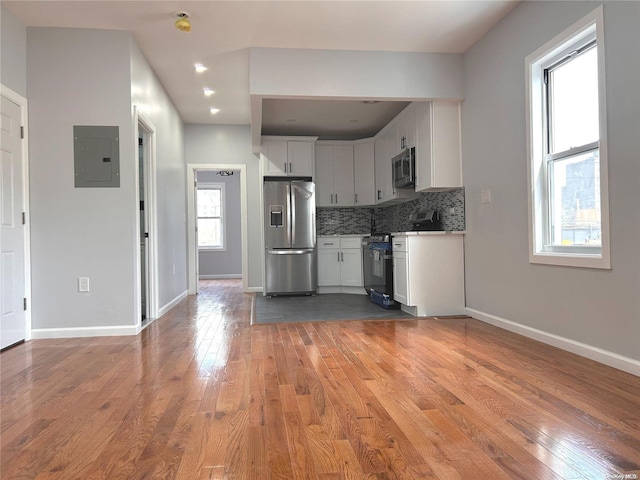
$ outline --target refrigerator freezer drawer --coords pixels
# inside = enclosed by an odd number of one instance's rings
[[[316,293],[317,289],[317,258],[315,249],[302,250],[266,250],[265,259],[265,295],[271,295]]]

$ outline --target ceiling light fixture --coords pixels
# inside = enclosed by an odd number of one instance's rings
[[[200,63],[195,63],[197,64],[194,64],[195,71],[198,73],[201,73],[207,70],[207,67]]]
[[[211,108],[210,109],[210,113],[215,115],[215,114],[219,113],[220,109],[213,107]]]
[[[175,22],[175,27],[180,31],[188,33],[191,32],[191,24],[189,18],[189,14],[186,12],[179,12],[175,14],[177,18]]]
[[[215,92],[214,90],[208,87],[204,87],[206,88],[203,88],[203,92],[205,96],[210,96],[214,94]]]

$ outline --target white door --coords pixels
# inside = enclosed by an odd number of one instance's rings
[[[24,206],[23,201],[23,179],[21,121],[21,107],[3,96],[1,102],[1,152],[0,183],[1,187],[0,212],[1,231],[0,242],[1,253],[0,280],[0,348],[4,348],[25,339],[25,314],[24,310],[25,286],[25,274],[24,267],[25,255],[24,230],[22,214]]]

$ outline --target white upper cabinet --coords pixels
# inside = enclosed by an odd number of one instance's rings
[[[416,149],[416,191],[431,190],[444,190],[462,186],[461,149],[460,101],[437,101],[433,102],[414,102],[417,128]]]
[[[397,126],[396,139],[396,145],[395,150],[396,154],[400,153],[408,148],[414,147],[416,144],[416,113],[415,108],[416,104],[412,103],[407,107],[396,117],[395,121]]]
[[[298,139],[271,137],[263,137],[262,142],[261,156],[263,163],[263,176],[282,176],[313,177],[314,169],[314,149],[315,137],[306,137]]]
[[[354,201],[354,206],[367,206],[375,204],[375,172],[374,141],[370,140],[362,143],[356,143],[354,146],[354,188],[355,192]]]
[[[377,136],[375,140],[374,150],[375,162],[375,196],[376,204],[398,203],[412,200],[420,196],[411,188],[402,188],[398,189],[393,187],[392,168],[392,159],[397,153],[396,148],[398,144],[398,125],[396,121],[383,129],[382,133]]]
[[[331,145],[325,144],[317,144],[315,148],[316,152],[315,172],[316,190],[316,206],[330,206],[337,207],[354,205],[354,148],[352,144]]]

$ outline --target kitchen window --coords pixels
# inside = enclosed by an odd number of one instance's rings
[[[224,211],[225,197],[224,184],[208,183],[199,183],[196,190],[197,200],[197,228],[198,248],[201,250],[225,250],[225,245]]]
[[[528,86],[527,94],[530,242],[529,262],[594,268],[610,268],[609,252],[608,199],[604,70],[604,53],[602,33],[602,6],[526,58]]]

